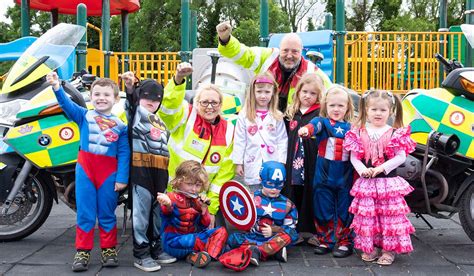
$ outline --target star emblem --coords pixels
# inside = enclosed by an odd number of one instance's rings
[[[231,202],[233,206],[233,210],[234,212],[237,211],[241,216],[242,212],[241,209],[245,206],[241,205],[238,199],[239,198],[235,198],[235,201],[230,200],[232,201]]]
[[[344,129],[342,129],[339,125],[336,129],[335,127],[336,133],[336,134],[339,133],[343,134]]]
[[[266,214],[272,217],[272,214],[276,209],[271,206],[271,203],[270,203],[266,206],[262,205],[262,209],[264,210],[263,216],[267,215]]]

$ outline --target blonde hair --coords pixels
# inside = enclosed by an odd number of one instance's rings
[[[275,80],[273,76],[267,72],[257,75],[252,79],[251,84],[245,98],[245,103],[243,109],[248,120],[254,123],[257,116],[256,111],[256,104],[255,89],[256,81],[261,78],[266,78],[270,80],[273,84],[273,91],[271,99],[269,105],[268,110],[271,115],[278,121],[282,120],[283,116],[282,112],[278,110],[278,85]]]
[[[400,98],[396,95],[389,91],[383,90],[369,90],[363,94],[359,102],[359,112],[358,119],[356,123],[357,127],[363,127],[367,121],[367,109],[369,105],[369,101],[374,100],[384,100],[388,102],[390,111],[390,115],[395,115],[393,126],[394,128],[398,128],[403,127],[403,119],[402,104]]]
[[[353,118],[354,110],[353,102],[351,97],[349,93],[346,88],[340,85],[334,84],[326,91],[326,93],[321,102],[320,116],[323,117],[328,117],[327,108],[326,104],[327,106],[328,99],[331,95],[340,94],[345,94],[347,97],[347,108],[346,112],[344,116],[344,121],[347,122],[351,122]]]
[[[301,106],[301,101],[299,97],[301,90],[304,85],[315,85],[316,89],[317,95],[316,103],[319,103],[323,92],[325,88],[324,87],[323,81],[321,77],[315,73],[309,72],[303,75],[297,84],[295,89],[295,93],[293,95],[293,101],[287,108],[285,112],[285,116],[291,121],[294,117],[294,116],[299,110]]]
[[[209,186],[208,174],[204,168],[199,162],[192,160],[186,160],[179,165],[176,170],[176,174],[174,179],[170,183],[172,188],[179,189],[182,182],[187,181],[195,183],[200,181],[203,185],[200,191],[201,192],[208,190]]]
[[[217,93],[218,93],[220,104],[222,104],[223,100],[223,94],[219,87],[217,85],[213,84],[200,84],[198,88],[195,95],[193,100],[193,104],[194,108],[198,108],[198,107],[202,92],[205,91],[214,91]]]

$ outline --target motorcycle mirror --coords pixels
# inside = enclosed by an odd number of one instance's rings
[[[474,25],[468,24],[461,24],[461,29],[467,40],[472,48],[474,48]]]
[[[308,51],[306,54],[306,55],[312,62],[316,64],[317,63],[323,60],[324,60],[324,56],[321,52],[315,51]]]
[[[460,139],[454,134],[449,135],[441,133],[442,132],[433,131],[430,135],[429,142],[429,146],[437,151],[447,155],[452,155],[456,152],[459,147],[460,143]]]

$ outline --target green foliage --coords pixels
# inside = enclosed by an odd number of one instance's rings
[[[203,0],[199,1],[193,1],[193,7],[198,11],[198,29],[199,33],[198,42],[198,47],[217,47],[217,34],[215,29],[216,25],[225,20],[228,20],[234,28],[233,35],[247,45],[255,46],[259,44],[260,20],[259,0],[233,1],[228,0],[206,1]],[[279,6],[275,2],[270,0],[269,5],[269,33],[290,32],[288,19]]]
[[[129,29],[130,51],[149,51],[153,52],[162,51],[180,51],[180,1],[150,0],[143,0],[141,3],[141,9],[137,12],[129,16]]]
[[[375,15],[378,19],[379,17],[379,21],[376,25],[376,30],[383,31],[390,31],[393,29],[385,29],[383,25],[385,21],[391,20],[395,18],[399,15],[400,9],[402,2],[402,0],[374,0],[375,11]]]
[[[414,18],[409,14],[404,14],[404,15],[385,21],[382,26],[383,30],[400,31],[410,32],[417,31],[435,31],[436,27],[436,22],[429,21],[424,18]]]
[[[369,0],[365,1],[346,1],[346,8],[352,9],[353,13],[346,14],[347,30],[364,30],[368,27],[377,31],[436,31],[439,25],[438,12],[438,0]],[[129,15],[129,51],[179,51],[181,47],[181,32],[180,1],[174,0],[140,0],[141,8],[138,12]],[[198,47],[216,47],[217,41],[215,26],[224,20],[229,20],[234,28],[233,34],[246,44],[254,46],[259,44],[259,32],[260,0],[192,0],[191,9],[197,11],[198,31]],[[293,23],[290,24],[289,17],[283,10],[282,3],[288,7],[302,1],[293,2],[269,0],[269,33],[277,33],[290,32]],[[21,12],[19,4],[8,9],[6,17],[13,22],[9,24],[0,21],[0,43],[11,41],[20,37],[21,21]],[[449,0],[448,5],[448,26],[462,24],[465,19],[464,12],[466,8],[466,0]],[[38,36],[50,28],[50,13],[31,10],[31,35]],[[121,16],[112,16],[110,23],[110,47],[112,51],[121,51]],[[100,38],[97,32],[88,27],[88,47],[99,48],[99,42]],[[336,0],[323,0],[326,4],[326,12],[332,12],[336,23]],[[76,23],[75,15],[59,15],[59,22]],[[100,28],[101,24],[101,17],[89,17],[87,21]],[[308,17],[307,31],[315,29],[314,22]],[[315,2],[312,0],[304,5]]]
[[[307,20],[307,24],[306,31],[314,31],[315,29],[315,27],[313,21],[311,17],[310,16]]]

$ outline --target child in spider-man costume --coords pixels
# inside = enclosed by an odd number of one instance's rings
[[[208,229],[210,222],[210,214],[208,210],[209,199],[203,195],[198,194],[206,190],[209,183],[207,174],[205,170],[199,162],[189,160],[183,162],[176,170],[176,178],[170,182],[174,190],[166,194],[158,193],[157,200],[161,205],[162,217],[162,233],[163,245],[165,252],[179,259],[185,258],[188,263],[200,268],[207,266],[212,259],[216,259],[221,253],[225,245],[228,236],[224,227],[220,227],[212,229]]]

